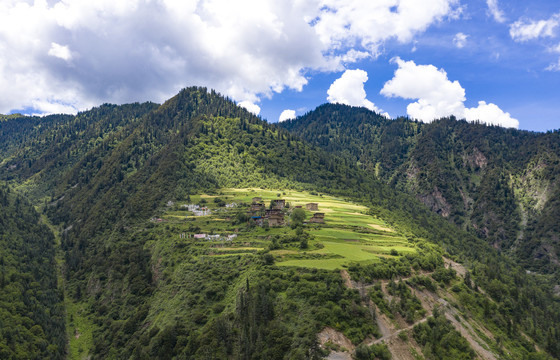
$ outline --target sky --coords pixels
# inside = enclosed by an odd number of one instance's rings
[[[0,0],[0,114],[18,113],[41,115],[56,113],[76,113],[104,103],[163,102],[185,87],[196,85],[215,89],[270,122],[283,121],[306,113],[326,102],[362,106],[391,118],[405,116],[425,122],[451,115],[471,121],[535,131],[560,129],[560,1],[551,0],[202,0]]]

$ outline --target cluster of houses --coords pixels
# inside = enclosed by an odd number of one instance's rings
[[[268,208],[261,197],[253,197],[248,211],[249,221],[258,226],[262,226],[266,224],[271,227],[280,227],[286,225],[285,216],[290,213],[287,209],[287,204],[285,199],[272,199]],[[231,241],[238,235],[219,235],[197,234],[190,234],[182,233],[179,238],[186,238],[203,239],[211,241]],[[325,224],[325,214],[319,211],[319,203],[306,203],[305,209],[313,212],[312,217],[304,223],[308,223]],[[210,215],[214,212],[207,207],[201,206],[197,204],[186,204],[179,206],[198,216],[205,216]],[[231,209],[240,206],[236,203],[229,203],[224,205],[226,209]],[[153,222],[162,222],[166,220],[156,217],[149,219]],[[294,209],[303,208],[303,205],[295,205]],[[174,206],[173,202],[169,201],[167,207]],[[221,210],[215,210],[216,212]]]
[[[200,205],[194,204],[189,204],[187,205],[181,205],[182,208],[186,208],[186,209],[194,214],[194,216],[202,216],[211,215],[212,211],[209,208],[205,207],[201,207]]]
[[[286,205],[285,200],[272,200],[268,210],[260,197],[254,197],[250,206],[250,209],[248,213],[252,222],[259,226],[263,225],[266,220],[269,226],[282,226],[285,224],[283,211]]]
[[[223,235],[218,234],[214,234],[212,235],[203,233],[190,235],[192,234],[181,233],[180,236],[181,239],[191,238],[200,240],[217,241],[233,241],[237,236],[237,234]]]
[[[194,204],[187,204],[189,205],[184,204],[186,205],[181,205],[182,208],[186,208],[188,211],[192,212],[194,216],[205,216],[210,215],[212,214],[212,210],[207,207],[201,207],[200,205]],[[225,208],[227,209],[231,209],[235,208],[239,205],[235,202],[231,203],[225,204]]]
[[[271,200],[270,207],[267,209],[261,197],[253,197],[248,214],[250,216],[250,220],[259,226],[264,226],[265,221],[272,227],[284,226],[285,222],[284,218],[285,214],[284,210],[286,207],[286,201],[283,199],[275,199]],[[308,222],[311,223],[324,223],[324,213],[315,212]],[[318,211],[318,203],[306,203],[306,209],[310,211]],[[303,208],[299,205],[294,208]]]

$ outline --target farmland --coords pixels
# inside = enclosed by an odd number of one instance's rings
[[[292,266],[334,270],[354,262],[369,263],[377,261],[382,257],[396,257],[416,252],[414,245],[387,224],[383,220],[368,214],[368,209],[364,206],[323,194],[286,190],[244,189],[224,189],[216,194],[202,194],[192,195],[184,202],[168,205],[167,209],[150,221],[158,227],[163,226],[171,238],[163,241],[170,241],[176,245],[182,242],[195,242],[199,250],[198,256],[220,257],[235,256],[253,256],[266,253],[272,255],[277,266]],[[263,203],[268,206],[271,200],[282,199],[286,201],[285,217],[287,223],[282,227],[254,226],[245,217],[250,204],[255,197],[261,198]],[[302,233],[290,226],[290,214],[296,206],[301,206],[304,210],[307,203],[318,203],[318,211],[305,210],[306,220],[310,219],[313,213],[324,213],[325,224],[304,224]],[[207,215],[196,216],[185,208],[190,204],[196,204],[210,210]],[[206,239],[194,239],[194,233],[208,235]],[[302,246],[299,241],[302,237],[307,239],[306,246]]]

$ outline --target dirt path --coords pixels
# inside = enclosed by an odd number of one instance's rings
[[[427,317],[417,321],[411,325],[401,329],[399,329],[395,331],[372,342],[367,345],[375,344],[379,344],[395,337],[399,335],[401,332],[411,330],[417,325],[426,321],[427,321]]]
[[[369,299],[369,307],[375,311],[376,322],[381,333],[381,338],[377,339],[368,339],[363,342],[367,345],[385,343],[392,355],[393,359],[400,360],[416,360],[411,352],[412,348],[421,354],[421,350],[412,338],[407,341],[404,341],[397,336],[402,332],[410,330],[416,325],[427,320],[427,318],[423,318],[412,325],[397,329],[397,326],[405,324],[403,319],[400,321],[396,320],[397,324],[389,319],[386,315],[378,312],[374,304]],[[350,276],[346,270],[341,270],[341,277],[343,278],[345,286],[349,288],[358,290],[362,292],[366,289],[372,287],[372,284],[364,285],[351,280]],[[350,354],[345,352],[331,352],[327,360],[342,360],[351,359]],[[383,291],[390,301],[392,297],[387,293],[386,288],[388,281],[381,281]],[[430,308],[429,312],[432,313]]]
[[[432,315],[432,310],[435,305],[439,305],[446,318],[454,327],[468,342],[480,359],[487,360],[496,360],[495,355],[480,344],[488,345],[478,336],[470,323],[466,321],[458,321],[457,318],[461,319],[459,312],[437,294],[426,290],[421,291],[409,286],[414,295],[420,299],[422,306],[426,311],[426,317],[417,321],[411,325],[406,325],[397,320],[398,326],[385,315],[376,311],[376,321],[381,334],[381,338],[365,340],[365,344],[370,345],[384,343],[386,344],[394,359],[415,360],[410,350],[414,349],[421,354],[421,350],[417,345],[414,340],[410,338],[404,342],[398,335],[403,332],[407,332],[413,329],[417,325],[426,321],[428,317]],[[352,289],[362,290],[374,285],[363,285],[351,280],[350,276],[346,270],[342,270],[341,275],[344,281],[345,286]],[[467,271],[464,266],[450,259],[444,258],[445,263],[447,267],[451,266],[455,270],[459,276],[464,277]],[[335,360],[341,360],[350,359],[350,354],[346,353],[331,353],[333,357],[328,356],[328,359]],[[392,297],[388,293],[386,287],[389,281],[381,281],[382,292],[385,294],[386,300],[390,301]],[[481,330],[485,332],[486,328]],[[401,328],[397,328],[400,324]]]

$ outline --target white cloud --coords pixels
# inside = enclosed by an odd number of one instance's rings
[[[546,69],[548,71],[560,71],[560,59],[557,59],[559,60],[555,63],[550,64]]]
[[[368,79],[368,75],[366,71],[359,69],[354,70],[346,70],[341,77],[337,79],[332,83],[327,92],[328,95],[327,100],[331,103],[338,103],[353,106],[363,107],[376,112],[382,112],[382,110],[378,108],[370,101],[366,99],[366,93],[364,88],[364,84]]]
[[[486,124],[491,125],[498,125],[503,127],[512,128],[518,128],[519,124],[518,120],[512,118],[510,114],[501,110],[498,106],[492,103],[488,103],[488,104],[484,101],[479,101],[478,107],[474,108],[466,108],[464,115],[466,120],[471,121],[479,121]]]
[[[202,85],[214,88],[237,101],[256,102],[286,89],[301,90],[308,82],[306,74],[342,70],[344,65],[377,55],[384,41],[392,38],[405,43],[435,22],[454,17],[459,10],[458,0],[393,0],[379,1],[357,0],[282,0],[100,0],[92,1],[70,0],[1,0],[0,7],[0,113],[39,105],[36,111],[49,111],[45,104],[67,104],[76,111],[102,102],[163,101],[185,86]]]
[[[394,78],[385,83],[381,91],[382,95],[390,97],[400,97],[408,99],[418,99],[418,101],[408,105],[407,110],[408,114],[413,117],[428,122],[438,118],[461,112],[464,106],[465,96],[465,92],[457,80],[452,82],[448,80],[446,72],[438,69],[432,65],[417,65],[412,61],[404,61],[397,57],[394,61],[400,66],[395,72]]]
[[[469,121],[480,121],[487,124],[518,128],[518,120],[511,118],[510,113],[505,113],[494,104],[480,101],[478,108],[465,108],[465,91],[458,81],[450,81],[445,71],[432,65],[417,65],[412,61],[405,61],[399,58],[394,59],[398,66],[393,78],[386,82],[380,93],[388,97],[399,97],[407,99],[417,99],[417,101],[409,104],[407,108],[408,116],[426,122],[430,122],[443,117],[454,115],[460,118],[464,118]]]
[[[351,49],[345,54],[341,57],[341,61],[344,63],[354,63],[361,60],[366,59],[371,57],[371,53],[364,51],[358,51],[354,49]]]
[[[557,35],[557,29],[560,25],[560,13],[552,15],[549,19],[536,21],[531,19],[521,19],[514,23],[510,27],[510,35],[514,41],[521,42],[525,42],[531,40],[548,37],[549,38],[555,38]],[[550,71],[560,71],[560,58],[557,61],[549,65],[545,70]],[[557,46],[548,47],[548,52],[560,53],[560,44],[555,45]]]
[[[415,34],[423,31],[433,23],[454,15],[459,3],[457,0],[425,0],[421,2],[414,0],[388,1],[352,0],[324,0],[320,2],[322,10],[318,17],[314,27],[323,43],[332,48],[343,48],[351,44],[358,44],[367,49],[374,55],[378,53],[380,44],[387,39],[394,38],[401,42],[409,42]]]
[[[556,62],[549,65],[546,69],[548,71],[560,71],[560,57]],[[548,51],[554,53],[559,53],[560,55],[560,43],[556,45],[548,48]]]
[[[454,45],[458,48],[462,48],[465,47],[467,41],[468,35],[460,32],[454,36],[453,41]]]
[[[503,23],[507,20],[506,19],[503,12],[499,9],[498,0],[487,0],[487,4],[490,15],[499,23]]]
[[[249,101],[243,101],[238,103],[239,106],[244,108],[255,115],[259,115],[261,108],[257,105]]]
[[[72,59],[72,55],[70,49],[66,46],[61,45],[53,42],[52,44],[51,42],[51,47],[48,52],[48,55],[52,56],[68,61]]]
[[[560,53],[560,43],[550,48],[549,47],[549,51],[557,53]]]
[[[551,37],[555,36],[555,30],[560,24],[560,14],[555,14],[547,20],[540,20],[538,21],[530,19],[521,19],[510,25],[510,35],[513,40],[519,42],[524,42],[526,41],[544,37]]]
[[[279,117],[279,122],[282,122],[287,120],[296,118],[296,114],[295,110],[287,109],[285,110],[283,110]]]

